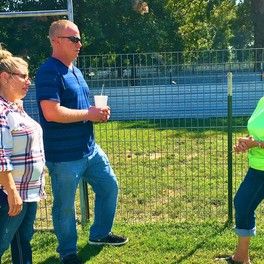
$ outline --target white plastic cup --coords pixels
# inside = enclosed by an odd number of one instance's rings
[[[99,108],[105,107],[107,106],[108,96],[106,95],[95,95],[94,98],[94,102],[96,107],[101,107]]]

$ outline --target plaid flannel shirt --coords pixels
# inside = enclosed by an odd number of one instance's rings
[[[42,130],[39,124],[27,115],[22,106],[18,103],[11,103],[0,97],[0,176],[2,178],[1,172],[7,171],[11,171],[17,189],[21,197],[24,202],[31,202],[38,201],[45,196],[44,189],[44,169],[45,163],[43,143],[42,134]]]

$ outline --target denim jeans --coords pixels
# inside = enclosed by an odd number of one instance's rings
[[[234,198],[235,212],[236,230],[236,234],[243,237],[248,236],[253,236],[256,234],[255,215],[255,210],[260,203],[264,198],[264,171],[257,170],[250,167]]]
[[[23,208],[19,215],[12,217],[8,216],[8,206],[7,202],[1,201],[0,210],[0,264],[1,262],[1,257],[6,249],[7,250],[11,242],[11,246],[12,264],[32,264],[32,252],[30,242],[32,238],[34,231],[33,226],[36,215],[37,207],[37,202],[29,202],[23,203]]]
[[[109,163],[109,161],[106,155],[100,147],[97,144],[93,154],[78,160],[66,162],[47,162],[47,166],[51,177],[52,189],[54,199],[52,211],[54,230],[59,244],[57,250],[61,258],[77,252],[77,236],[75,212],[75,208],[74,204],[75,200],[75,196],[78,184],[81,178],[87,181],[92,187],[95,194],[94,222],[90,229],[90,239],[98,239],[107,236],[111,231],[116,210],[118,191],[118,185],[116,177]]]

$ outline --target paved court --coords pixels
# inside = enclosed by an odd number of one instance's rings
[[[135,86],[109,87],[104,88],[105,94],[109,95],[109,104],[111,108],[112,114],[111,120],[132,120],[155,119],[186,118],[227,117],[227,78],[225,72],[217,75],[198,76],[200,75],[178,76],[174,77],[172,84]],[[251,114],[256,105],[256,103],[264,94],[264,81],[261,80],[258,73],[246,73],[233,73],[233,112],[234,116],[246,116]],[[24,101],[24,105],[28,113],[36,119],[38,118],[35,96],[34,84]],[[100,87],[96,88],[91,86],[91,95],[100,93]]]

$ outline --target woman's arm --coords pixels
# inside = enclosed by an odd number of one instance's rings
[[[264,142],[258,141],[257,141],[251,136],[247,136],[245,137],[241,137],[239,138],[237,143],[234,147],[235,152],[238,153],[245,152],[249,149],[251,148],[258,147],[263,148],[264,146]]]
[[[4,186],[4,188],[7,193],[8,202],[9,208],[8,215],[11,216],[15,216],[19,214],[21,212],[23,203],[21,198],[16,188],[15,183],[13,179],[12,175],[10,171],[4,171],[0,172],[0,185]]]

